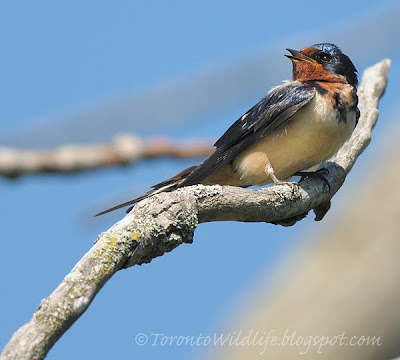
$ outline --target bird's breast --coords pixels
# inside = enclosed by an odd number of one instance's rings
[[[305,170],[328,159],[337,151],[350,136],[356,124],[356,108],[346,101],[347,92],[352,90],[350,88],[341,90],[340,95],[332,96],[332,94],[316,92],[315,97],[305,106],[292,116],[288,123],[264,137],[238,155],[234,161],[233,166],[244,185],[262,185],[272,182],[265,170],[267,166],[271,166],[277,178],[281,180],[288,178],[296,172]],[[338,107],[337,101],[341,102],[342,108]]]

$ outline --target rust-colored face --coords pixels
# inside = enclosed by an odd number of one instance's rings
[[[292,60],[293,68],[293,80],[306,81],[314,80],[315,81],[321,80],[331,82],[347,82],[344,76],[331,72],[324,67],[324,62],[331,60],[331,55],[313,47],[305,47],[299,51],[287,49],[291,54],[291,56],[285,55]]]
[[[342,53],[339,47],[331,43],[319,43],[304,48],[299,51],[287,49],[292,55],[285,55],[292,60],[293,66],[293,80],[308,81],[319,81],[342,83],[347,83],[355,87],[357,86],[358,82],[356,69],[349,57]]]

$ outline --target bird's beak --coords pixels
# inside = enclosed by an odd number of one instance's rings
[[[296,50],[290,49],[285,49],[291,53],[291,55],[284,55],[293,61],[306,61],[315,64],[317,64],[317,61],[308,56],[301,52]]]

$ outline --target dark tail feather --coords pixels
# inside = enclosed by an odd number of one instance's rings
[[[142,196],[139,197],[121,204],[115,206],[108,209],[102,211],[94,215],[96,217],[115,210],[125,207],[129,205],[135,204],[140,201],[152,195],[152,192],[153,194],[155,190],[152,190]],[[130,207],[128,212],[133,208],[131,207]]]
[[[184,179],[198,166],[196,165],[188,168],[179,173],[173,177],[151,187],[154,188],[143,195],[139,197],[121,204],[115,206],[100,212],[93,216],[99,216],[112,211],[125,207],[129,205],[134,205],[127,209],[126,213],[130,212],[135,204],[155,194],[163,192],[167,192],[172,191],[179,188]]]

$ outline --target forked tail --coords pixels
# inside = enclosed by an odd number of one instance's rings
[[[121,204],[115,206],[100,212],[94,216],[99,216],[112,211],[131,205],[133,205],[126,210],[127,214],[131,211],[134,205],[140,201],[145,199],[155,194],[163,192],[167,192],[172,191],[181,187],[182,182],[186,179],[189,174],[198,166],[196,165],[188,168],[179,173],[173,177],[155,185],[153,185],[151,190],[141,196]]]

